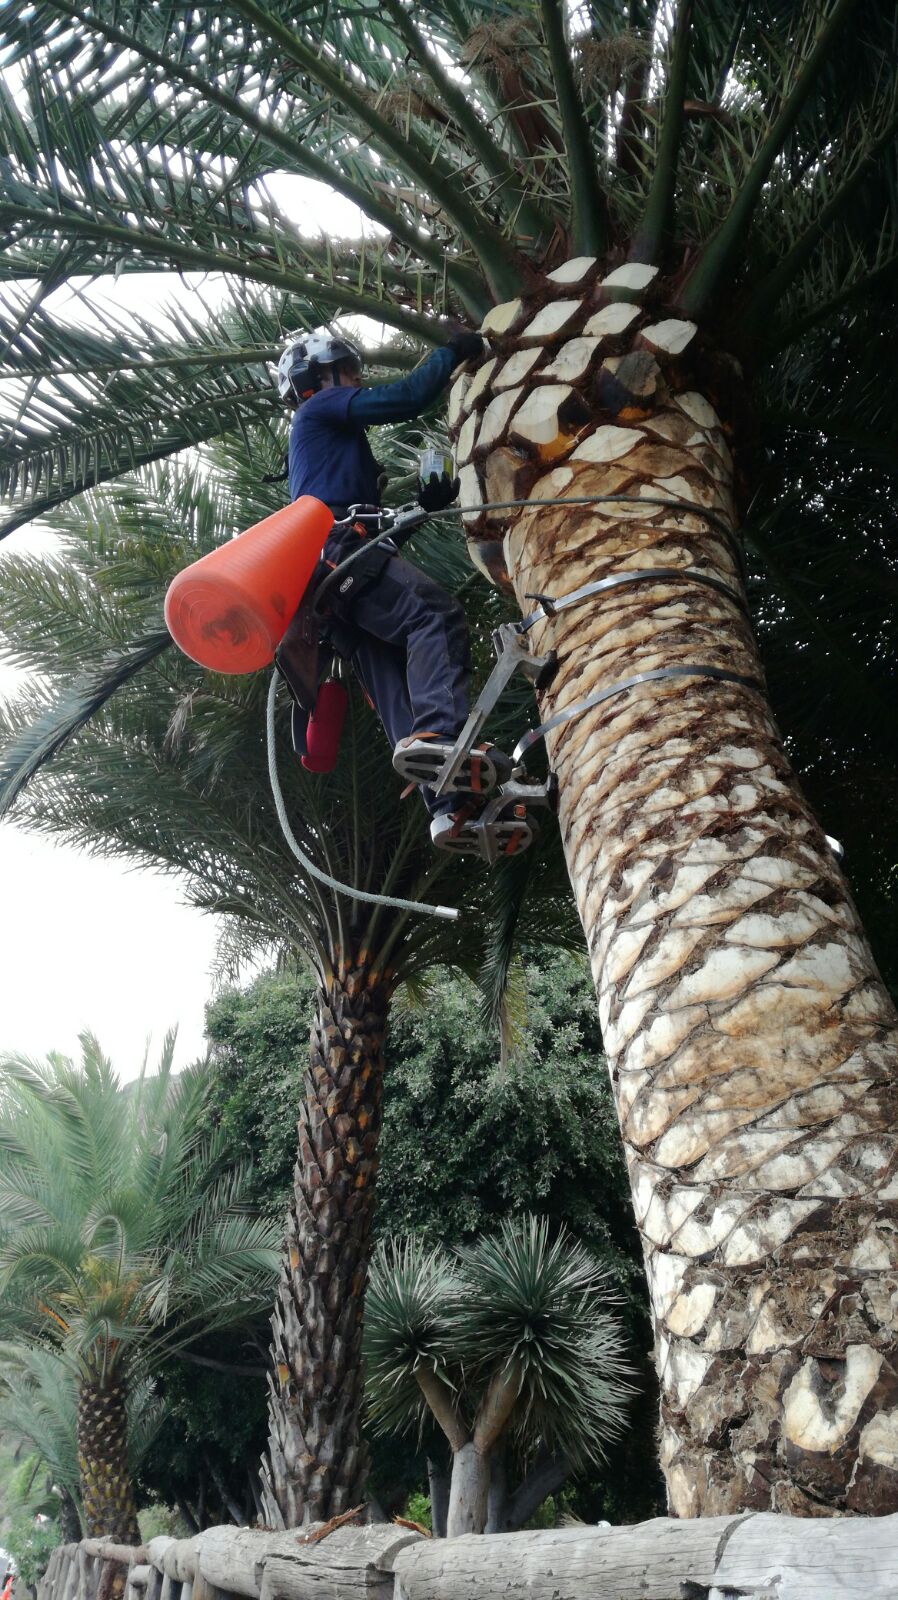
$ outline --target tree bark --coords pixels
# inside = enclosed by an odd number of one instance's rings
[[[870,955],[845,879],[800,790],[762,691],[697,676],[642,684],[561,725],[546,741],[560,790],[560,823],[570,875],[588,943],[652,1299],[662,1400],[662,1456],[671,1507],[680,1517],[765,1507],[800,1514],[890,1510],[898,1490],[898,1380],[894,1307],[898,1256],[896,1148],[896,1014]],[[592,289],[564,324],[566,372],[587,363],[575,385],[530,384],[485,461],[475,453],[463,486],[481,563],[500,575],[503,554],[522,611],[533,611],[532,593],[561,596],[592,580],[637,567],[691,567],[743,593],[739,558],[721,523],[735,528],[732,460],[723,423],[685,360],[695,327],[674,319],[642,327],[639,348],[603,361],[605,325],[650,318],[638,308],[606,305]],[[761,681],[753,632],[738,603],[694,582],[658,580],[620,587],[536,625],[528,636],[533,652],[558,651],[558,671],[539,701],[543,719],[636,673],[678,665],[708,665]],[[494,451],[518,450],[518,486],[536,502],[516,518],[480,511]],[[687,510],[622,502],[575,508],[546,504],[560,497],[615,494],[686,501]],[[569,340],[589,314],[595,349]],[[492,404],[484,386],[476,405]]]
[[[538,1458],[525,1478],[515,1491],[507,1511],[505,1527],[508,1531],[518,1531],[536,1513],[547,1498],[563,1486],[570,1475],[570,1464],[564,1455],[553,1455],[547,1450],[542,1458]]]
[[[60,1525],[60,1531],[63,1543],[71,1543],[80,1541],[82,1534],[81,1521],[75,1500],[65,1487],[60,1487],[59,1493],[60,1509],[59,1521]]]
[[[369,987],[364,966],[319,995],[319,1010],[311,1035],[305,1100],[298,1120],[299,1151],[276,1306],[272,1321],[273,1374],[269,1379],[269,1447],[262,1465],[263,1499],[267,1521],[286,1528],[325,1521],[363,1500],[368,1461],[360,1424],[363,1390],[361,1343],[364,1294],[371,1246],[371,1227],[381,1114],[384,1033],[389,995],[384,985]]]
[[[751,1514],[691,1521],[662,1519],[616,1528],[586,1526],[472,1538],[449,1545],[425,1541],[399,1552],[394,1561],[396,1585],[392,1600],[775,1600],[893,1600],[898,1588],[898,1518],[803,1521],[793,1518]]]
[[[449,1475],[441,1464],[428,1457],[427,1464],[430,1502],[431,1506],[431,1522],[433,1538],[446,1538],[448,1514],[450,1482]]]
[[[505,1450],[498,1446],[494,1452],[491,1465],[487,1509],[487,1516],[484,1532],[489,1534],[503,1532],[507,1529],[508,1481]]]
[[[491,1473],[491,1454],[480,1451],[472,1440],[453,1453],[453,1457],[446,1533],[449,1540],[470,1533],[482,1534],[486,1525]]]
[[[86,1530],[89,1537],[107,1537],[125,1545],[140,1544],[135,1500],[127,1461],[127,1434],[126,1393],[122,1384],[108,1386],[82,1381],[79,1392],[77,1427],[78,1462]]]

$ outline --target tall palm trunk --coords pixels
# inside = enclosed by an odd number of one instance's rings
[[[662,1457],[673,1512],[686,1516],[760,1507],[801,1513],[893,1510],[898,1476],[898,1382],[894,1304],[898,1292],[896,1014],[870,956],[844,876],[798,787],[761,689],[697,676],[650,682],[611,698],[549,734],[549,756],[560,786],[560,821],[570,874],[589,947],[652,1299],[662,1400]],[[512,485],[539,500],[617,493],[692,502],[695,512],[625,502],[582,508],[536,506],[506,525],[504,556],[522,610],[534,609],[527,592],[560,596],[589,581],[627,568],[693,567],[743,593],[738,558],[726,532],[701,509],[733,526],[732,461],[719,416],[675,362],[642,347],[625,363],[613,360],[559,399],[533,385],[480,464],[481,498],[503,499]],[[533,628],[533,650],[557,649],[559,668],[540,705],[543,719],[636,673],[677,665],[709,665],[759,681],[762,674],[750,625],[737,603],[699,583],[656,580],[614,589]],[[480,547],[496,568],[499,545]],[[489,492],[502,472],[505,494]],[[480,512],[474,531],[490,532]]]
[[[272,1319],[274,1372],[269,1381],[269,1446],[262,1468],[264,1513],[271,1523],[288,1527],[328,1519],[363,1500],[368,1460],[360,1429],[364,1379],[361,1351],[363,1304],[369,1259],[383,1080],[383,1042],[389,996],[383,984],[372,984],[362,964],[319,994],[319,1009],[310,1039],[310,1062],[298,1128],[299,1146],[276,1308]]]
[[[140,1535],[127,1455],[126,1391],[120,1383],[105,1384],[83,1381],[79,1392],[77,1426],[78,1462],[87,1535],[91,1537],[105,1536],[124,1544],[140,1544]]]

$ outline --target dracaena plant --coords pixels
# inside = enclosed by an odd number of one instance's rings
[[[453,387],[447,416],[461,467],[465,527],[475,561],[522,606],[612,576],[613,589],[533,626],[533,648],[557,651],[558,670],[538,698],[559,788],[564,852],[590,951],[653,1300],[662,1388],[662,1455],[674,1511],[888,1509],[894,1470],[872,1443],[892,1404],[894,1340],[881,1278],[893,1268],[894,1016],[837,861],[798,787],[769,708],[745,600],[741,526],[775,633],[778,607],[847,693],[824,637],[835,572],[860,589],[851,512],[827,485],[816,517],[804,490],[825,455],[842,456],[860,415],[866,458],[889,452],[890,341],[879,333],[896,273],[896,14],[886,3],[602,0],[280,5],[239,0],[217,7],[53,2],[3,22],[12,82],[1,112],[6,159],[0,184],[11,394],[5,464],[11,521],[157,452],[198,438],[265,405],[256,334],[229,336],[218,365],[186,329],[176,407],[162,376],[176,353],[150,329],[143,366],[118,367],[110,343],[83,356],[78,386],[60,371],[52,291],[75,275],[145,268],[209,271],[287,291],[300,321],[366,312],[400,335],[403,352],[441,339],[446,317],[484,328],[490,347]],[[359,207],[370,226],[352,242],[310,235],[282,174],[322,181]],[[788,482],[770,472],[758,444],[773,439]],[[857,636],[835,626],[840,653],[857,663]],[[868,697],[858,696],[866,739],[876,741]]]
[[[446,1535],[503,1531],[514,1524],[513,1502],[527,1498],[528,1466],[535,1481],[545,1469],[544,1454],[565,1466],[557,1480],[602,1458],[605,1447],[624,1427],[630,1389],[624,1334],[613,1312],[617,1302],[606,1271],[563,1229],[552,1238],[547,1219],[530,1216],[505,1220],[497,1234],[451,1252],[410,1239],[385,1241],[378,1249],[372,1268],[365,1342],[368,1365],[369,1412],[374,1426],[386,1434],[420,1428],[428,1416],[443,1430],[453,1453]],[[526,1468],[518,1486],[503,1484],[506,1452],[510,1446]]]

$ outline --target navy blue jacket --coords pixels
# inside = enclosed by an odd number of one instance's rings
[[[369,426],[407,420],[420,415],[442,392],[458,359],[450,349],[443,347],[436,350],[408,376],[398,381],[369,388],[331,387],[319,391],[297,409],[292,422],[289,446],[289,486],[292,500],[309,493],[328,505],[343,507],[354,503],[381,504],[377,481],[380,470],[371,451],[365,431]]]

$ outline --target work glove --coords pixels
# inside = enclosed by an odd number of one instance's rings
[[[479,359],[484,349],[484,341],[480,334],[462,329],[454,332],[447,341],[447,346],[453,353],[456,365],[462,362]]]
[[[459,492],[460,482],[458,477],[451,478],[446,472],[439,475],[432,473],[426,481],[419,477],[417,497],[418,502],[426,512],[433,512],[443,510],[455,500]]]

